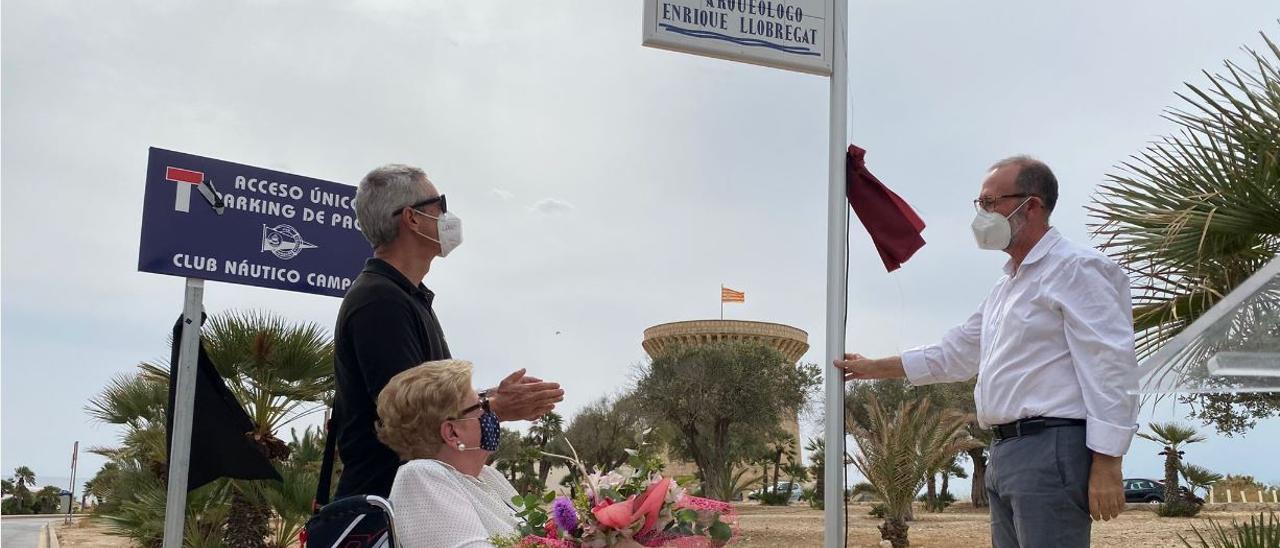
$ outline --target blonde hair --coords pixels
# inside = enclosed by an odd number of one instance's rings
[[[377,399],[377,412],[379,419],[375,426],[378,438],[404,461],[435,456],[443,442],[440,433],[440,425],[460,410],[471,386],[472,363],[464,360],[442,360],[424,363],[395,375],[381,391]]]

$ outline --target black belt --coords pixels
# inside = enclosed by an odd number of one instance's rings
[[[1042,431],[1047,428],[1067,426],[1081,426],[1087,424],[1085,419],[1070,419],[1046,417],[1033,417],[991,427],[995,440],[1000,440],[1022,436],[1033,435]]]

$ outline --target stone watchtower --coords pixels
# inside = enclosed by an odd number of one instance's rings
[[[659,356],[666,350],[675,346],[705,344],[720,342],[759,342],[772,347],[780,352],[788,362],[794,365],[809,348],[806,331],[782,324],[766,322],[731,320],[695,320],[659,324],[645,330],[642,345],[647,354],[652,358]],[[799,433],[798,416],[784,417],[780,426],[795,437],[797,445],[797,458],[803,442]],[[668,466],[668,472],[673,475],[693,475],[697,470],[692,463],[670,460]]]

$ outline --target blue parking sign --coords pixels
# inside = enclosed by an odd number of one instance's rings
[[[354,207],[355,186],[156,148],[149,149],[138,267],[139,271],[316,294],[342,297],[373,251],[359,230]]]

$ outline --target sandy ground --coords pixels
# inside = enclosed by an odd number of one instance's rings
[[[65,547],[120,548],[132,546],[128,540],[121,537],[112,536],[107,534],[105,525],[100,521],[89,518],[83,518],[70,525],[59,526],[56,530],[60,546]]]
[[[1133,505],[1116,520],[1095,524],[1092,534],[1092,546],[1133,548],[1182,546],[1177,534],[1189,535],[1193,525],[1203,530],[1206,517],[1218,521],[1245,520],[1268,507],[1256,504],[1215,505],[1192,519],[1158,518],[1147,505]],[[821,546],[823,533],[823,512],[799,506],[783,507],[767,507],[751,504],[740,506],[740,536],[735,546],[754,548],[775,547],[799,548]],[[929,547],[970,547],[990,545],[987,513],[963,507],[954,507],[941,515],[918,511],[909,531],[912,546]],[[68,548],[121,548],[130,546],[126,539],[108,535],[102,522],[86,519],[71,525],[58,528],[58,536],[62,546]],[[849,546],[875,547],[879,544],[878,520],[868,515],[867,505],[850,505]],[[1280,506],[1271,505],[1271,509],[1280,511]]]
[[[1242,505],[1217,505],[1192,519],[1159,518],[1147,505],[1132,505],[1118,519],[1093,525],[1092,546],[1129,548],[1182,546],[1177,534],[1189,535],[1193,525],[1203,530],[1206,517],[1217,521],[1246,520],[1265,506],[1255,504]],[[822,546],[823,514],[819,511],[796,506],[771,508],[754,505],[740,506],[740,539],[736,546],[756,548],[784,546],[789,547]],[[989,519],[985,511],[959,507],[940,514],[931,514],[917,510],[916,520],[910,524],[909,537],[913,547],[961,547],[990,546]],[[877,547],[881,537],[877,527],[881,520],[868,515],[869,505],[850,505],[849,510],[848,546]]]

